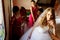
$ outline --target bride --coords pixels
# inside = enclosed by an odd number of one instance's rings
[[[20,39],[21,40],[50,40],[54,39],[55,40],[59,40],[55,35],[55,28],[56,24],[55,19],[54,9],[50,7],[46,9],[39,17],[35,23],[34,26],[29,29]],[[53,28],[53,32],[52,30]]]

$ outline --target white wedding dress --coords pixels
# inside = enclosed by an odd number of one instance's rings
[[[42,28],[43,27],[38,26],[33,30],[30,40],[52,40],[48,32],[48,29],[50,28],[46,27]],[[32,28],[30,28],[21,38],[20,40],[27,40],[29,35],[30,35],[30,34],[32,30]]]
[[[42,22],[42,17],[43,19],[44,20],[45,16],[47,13],[46,12],[48,8],[38,17],[37,21],[33,24],[35,25],[29,29],[20,39],[21,40],[27,40],[29,38],[30,34],[31,34],[31,38],[28,40],[52,40],[48,32],[49,27],[47,26],[43,28],[40,26],[39,27],[41,20]],[[34,27],[34,30],[33,29]],[[32,35],[31,33],[32,32]],[[43,18],[43,17],[44,17],[44,18]],[[32,30],[33,30],[33,31],[32,31]]]

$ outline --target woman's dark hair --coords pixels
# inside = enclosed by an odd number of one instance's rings
[[[13,9],[13,13],[15,13],[19,11],[19,7],[18,6],[14,6]]]
[[[26,9],[22,6],[20,10],[20,14],[23,16],[24,16],[28,15],[26,13]]]
[[[22,6],[20,10],[27,10]]]
[[[53,8],[52,11],[53,19],[55,19],[55,10]]]
[[[35,1],[33,0],[30,1],[35,3]]]
[[[20,10],[20,12],[22,12],[26,13],[26,9],[22,6]]]
[[[39,8],[38,10],[42,13],[44,11],[43,8]]]

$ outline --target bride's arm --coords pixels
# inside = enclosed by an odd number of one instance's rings
[[[49,32],[50,35],[53,40],[59,40],[59,38],[55,35],[53,33]]]
[[[53,30],[52,30],[54,35],[56,35],[56,24],[55,20],[51,20],[50,23],[51,26],[50,27],[52,26]]]

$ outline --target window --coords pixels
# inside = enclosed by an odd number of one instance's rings
[[[2,4],[2,0],[0,0],[0,40],[4,40],[5,35],[5,31],[4,20],[3,13]]]

